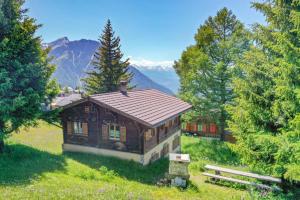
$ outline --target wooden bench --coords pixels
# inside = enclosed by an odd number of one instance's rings
[[[260,189],[275,190],[281,190],[279,187],[275,186],[270,186],[253,182],[242,180],[237,179],[229,177],[221,176],[221,172],[246,177],[254,178],[258,180],[261,180],[265,182],[277,183],[278,184],[282,183],[281,179],[272,177],[270,176],[265,176],[253,173],[239,171],[211,165],[206,165],[205,167],[206,169],[215,171],[215,174],[205,173],[202,174],[209,177],[219,180],[224,180],[228,181],[242,184],[246,185],[250,185]]]

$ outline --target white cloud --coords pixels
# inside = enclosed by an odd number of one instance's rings
[[[160,68],[164,70],[172,69],[172,67],[174,63],[174,61],[165,60],[159,61],[148,60],[143,58],[137,58],[137,59],[130,56],[129,55],[130,61],[129,59],[130,64],[131,64],[138,67],[139,68],[154,69],[158,69]]]

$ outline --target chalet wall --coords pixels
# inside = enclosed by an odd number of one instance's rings
[[[163,142],[156,146],[152,149],[143,155],[137,153],[125,152],[107,149],[98,148],[92,147],[73,144],[64,144],[62,145],[63,151],[76,152],[90,153],[100,155],[117,157],[118,158],[128,160],[132,160],[136,162],[143,164],[141,165],[146,165],[150,163],[152,159],[153,154],[158,153],[159,155],[157,158],[168,156],[169,153],[176,152],[180,152],[180,150],[181,146],[179,145],[175,148],[173,150],[172,144],[175,138],[176,137],[180,137],[180,130],[175,133],[175,134],[168,138]],[[169,146],[168,153],[165,155],[160,155],[160,153],[166,144],[169,144],[166,146]]]
[[[159,159],[161,156],[161,151],[166,144],[168,144],[169,148],[169,153],[176,152],[180,152],[180,150],[181,148],[179,144],[173,151],[172,143],[173,145],[173,139],[174,141],[175,137],[180,137],[181,132],[179,129],[178,131],[173,134],[173,135],[169,137],[165,140],[153,148],[143,155],[143,165],[146,165],[150,163],[153,155],[157,153],[158,155],[159,153]],[[162,156],[168,156],[168,154],[164,155]]]
[[[64,144],[62,145],[63,151],[74,152],[90,153],[92,154],[108,156],[116,157],[120,159],[129,160],[133,160],[133,161],[141,163],[141,157],[142,155],[135,153],[125,152],[107,149],[104,149],[86,146],[71,144]]]
[[[64,143],[68,143],[75,144],[91,146],[97,146],[97,140],[98,136],[97,133],[97,129],[98,113],[94,111],[85,112],[85,108],[87,107],[91,107],[92,103],[88,102],[85,102],[80,104],[64,110],[61,115],[63,128],[64,139]],[[76,121],[80,122],[84,122],[88,123],[88,136],[69,134],[67,132],[67,123],[70,122],[76,122]]]
[[[140,141],[142,136],[141,132],[142,133],[145,129],[143,126],[136,122],[123,116],[106,109],[101,107],[98,107],[100,113],[99,124],[100,137],[98,145],[99,143],[99,148],[104,148],[117,150],[133,152],[134,153],[142,153],[142,145]],[[114,141],[107,139],[109,140],[103,140],[102,137],[102,122],[107,123],[115,123],[126,127],[126,142],[124,143]]]
[[[180,145],[174,149],[173,146],[174,139],[176,136],[180,136],[180,123],[179,118],[174,118],[161,127],[152,128],[154,136],[147,140],[145,138],[145,133],[148,129],[147,127],[122,115],[118,114],[95,103],[90,101],[86,101],[65,109],[61,114],[64,138],[64,143],[63,147],[64,151],[74,151],[92,153],[117,157],[136,161],[145,165],[154,160],[166,155],[170,152],[176,152],[180,150]],[[110,124],[117,124],[121,127],[126,127],[126,141],[118,141],[110,140],[107,134],[102,134],[106,129],[103,130],[103,124],[107,125]],[[70,122],[80,122],[87,123],[88,135],[76,135],[69,131],[67,131],[70,126]],[[156,153],[156,158],[152,155]],[[166,147],[169,150],[166,152]]]
[[[142,133],[147,129],[144,126],[134,121],[123,116],[113,112],[98,105],[92,102],[83,102],[83,103],[73,106],[64,110],[61,115],[62,119],[63,130],[64,136],[64,144],[73,144],[96,147],[106,149],[110,149],[129,152],[142,154],[144,149],[143,146],[143,137]],[[114,141],[108,139],[103,141],[102,132],[102,127],[103,123],[115,123],[126,127],[126,142]],[[88,122],[88,137],[79,135],[71,134],[67,134],[67,121],[75,122],[73,121]],[[89,108],[88,112],[87,112],[86,108]]]
[[[146,153],[153,148],[153,147],[162,142],[173,135],[176,131],[177,133],[179,129],[180,131],[180,121],[179,117],[177,117],[166,122],[166,124],[160,126],[152,129],[155,134],[156,135],[149,140],[148,139],[147,141],[145,136],[144,143],[144,153]]]

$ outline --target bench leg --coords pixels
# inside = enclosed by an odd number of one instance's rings
[[[221,172],[219,171],[215,171],[216,176],[217,175],[221,175]],[[218,180],[215,178],[211,178],[212,181],[215,182]]]

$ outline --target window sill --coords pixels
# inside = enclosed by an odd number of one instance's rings
[[[85,137],[88,137],[88,135],[78,134],[71,134],[71,136]]]
[[[115,139],[109,138],[109,140],[114,141],[120,141],[120,139]]]

